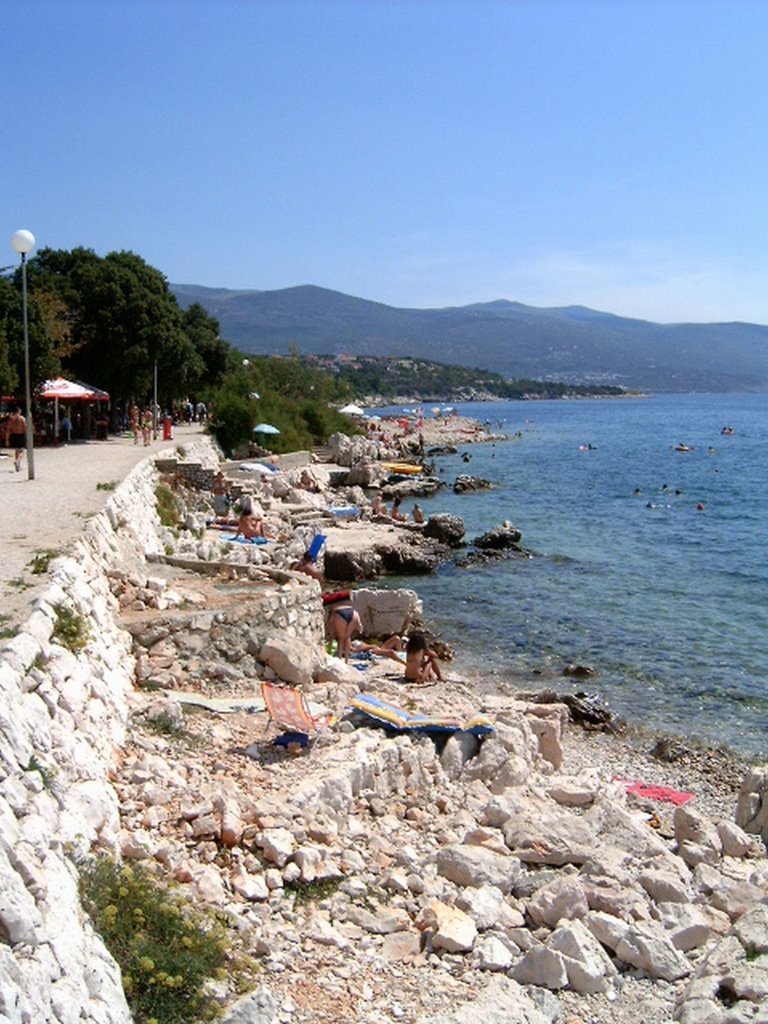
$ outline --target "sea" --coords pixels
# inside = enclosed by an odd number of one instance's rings
[[[665,394],[639,398],[460,403],[455,410],[509,439],[458,445],[457,453],[435,458],[436,473],[447,484],[432,498],[418,499],[426,514],[449,511],[463,518],[468,541],[508,519],[523,532],[521,544],[531,554],[463,568],[451,560],[431,576],[387,581],[415,589],[423,600],[425,620],[456,649],[454,668],[495,688],[501,683],[595,694],[619,717],[659,734],[696,738],[710,745],[723,745],[746,757],[768,758],[768,394]],[[493,482],[492,489],[454,495],[455,477],[467,473]],[[562,676],[567,665],[589,666],[596,674],[587,679]]]

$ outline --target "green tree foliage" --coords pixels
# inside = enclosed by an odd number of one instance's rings
[[[131,396],[145,401],[152,393],[155,365],[157,365],[161,404],[169,404],[203,374],[203,363],[183,328],[182,315],[163,275],[132,252],[114,252],[101,259],[91,250],[80,248],[69,252],[43,249],[30,263],[35,285],[54,290],[69,310],[70,329],[74,350],[67,361],[68,370],[75,376],[108,390],[117,406],[122,406]]]
[[[11,315],[14,305],[11,286],[7,280],[0,278],[0,395],[11,396],[15,394],[19,383],[19,374],[12,361],[11,348],[9,338],[12,334],[14,327],[11,323]],[[18,333],[19,327],[16,323],[15,328]]]
[[[201,304],[195,302],[182,313],[182,323],[184,331],[200,359],[198,377],[189,382],[189,393],[203,394],[210,398],[210,392],[223,378],[226,373],[234,370],[237,364],[234,349],[220,338],[220,326],[218,320],[210,316]]]
[[[24,373],[24,350],[21,270],[17,269],[11,278],[0,278],[0,379],[3,394],[18,396],[23,389]],[[60,358],[55,342],[55,336],[48,333],[43,313],[50,314],[52,307],[48,303],[42,312],[35,302],[31,287],[30,264],[28,264],[28,317],[31,390],[34,392],[41,381],[59,372]]]
[[[349,393],[347,386],[332,375],[310,364],[295,352],[286,357],[251,356],[240,360],[212,396],[213,431],[222,448],[229,452],[251,440],[264,443],[277,452],[311,448],[315,444],[324,443],[330,434],[342,430],[349,433],[351,421],[336,410],[335,405],[343,404]],[[280,431],[279,435],[254,435],[253,427],[261,422],[269,423]]]

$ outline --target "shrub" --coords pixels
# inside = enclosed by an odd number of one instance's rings
[[[184,1024],[215,1019],[219,1008],[205,990],[205,983],[226,967],[242,979],[251,965],[231,964],[226,931],[211,911],[197,909],[142,866],[122,866],[104,855],[80,868],[80,888],[83,905],[108,949],[121,968],[125,994],[136,1024]]]
[[[178,499],[171,488],[166,484],[161,483],[157,485],[155,492],[156,504],[158,516],[162,524],[167,527],[173,527],[177,526],[181,512],[180,504]]]
[[[32,574],[41,575],[47,572],[53,559],[59,556],[62,552],[55,550],[44,550],[46,551],[37,552],[28,564]]]
[[[77,653],[86,646],[90,638],[90,630],[87,622],[82,615],[62,604],[57,604],[54,608],[56,619],[53,631],[53,638],[73,653]]]

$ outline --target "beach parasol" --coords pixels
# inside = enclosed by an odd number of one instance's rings
[[[40,394],[41,398],[47,400],[76,401],[109,401],[109,394],[105,391],[77,381],[70,381],[62,377],[57,377],[43,383]]]
[[[347,415],[362,416],[365,414],[363,409],[359,406],[353,403],[349,403],[340,409],[339,412]]]
[[[108,402],[110,398],[109,393],[103,390],[78,381],[71,381],[61,377],[45,380],[41,388],[40,398],[54,402],[54,434],[58,439],[59,431],[59,402],[83,401],[88,402]]]
[[[270,435],[278,435],[280,432],[278,428],[270,424],[264,423],[259,423],[253,428],[253,432]]]

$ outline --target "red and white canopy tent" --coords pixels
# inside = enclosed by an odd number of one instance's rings
[[[110,396],[107,392],[79,381],[70,381],[62,377],[58,377],[43,383],[40,393],[40,397],[46,400],[77,401],[109,401]]]
[[[88,402],[108,402],[111,398],[106,391],[78,381],[70,381],[62,377],[58,377],[44,382],[39,393],[39,397],[45,400],[54,400],[54,436],[58,439],[59,429],[59,402],[83,401]]]

